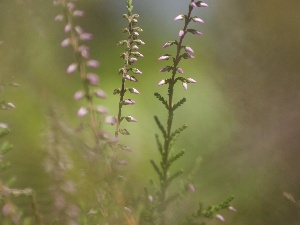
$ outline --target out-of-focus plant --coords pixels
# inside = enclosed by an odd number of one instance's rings
[[[26,221],[22,217],[21,210],[13,203],[12,197],[17,197],[21,195],[26,196],[29,198],[28,205],[31,205],[33,217],[35,218],[36,224],[40,225],[44,225],[41,215],[38,208],[35,194],[33,190],[29,188],[23,189],[16,189],[11,187],[15,179],[12,178],[6,181],[0,179],[0,207],[1,211],[0,216],[0,221],[2,225],[10,225],[8,224],[19,225],[23,224],[25,225]],[[0,124],[0,141],[1,139],[0,148],[0,173],[7,169],[10,165],[10,163],[4,160],[4,156],[14,148],[8,141],[1,142],[10,132],[9,126],[1,121]],[[1,100],[0,105],[0,113],[4,111],[10,110],[16,108],[14,104],[5,100]],[[0,84],[0,91],[2,91],[5,86],[15,87],[19,87],[18,83],[11,82],[6,84]]]

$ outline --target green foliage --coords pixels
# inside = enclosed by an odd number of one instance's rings
[[[156,91],[154,94],[157,99],[161,102],[162,102],[162,103],[166,108],[167,110],[169,106],[168,107],[168,102],[164,99],[165,98],[158,93]]]

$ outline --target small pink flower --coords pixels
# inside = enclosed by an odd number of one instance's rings
[[[87,79],[90,84],[96,86],[98,85],[99,79],[98,75],[92,73],[88,73],[90,74],[87,74]]]
[[[208,4],[201,2],[200,5],[202,7],[208,7]]]
[[[185,47],[185,51],[190,53],[194,53],[194,51],[191,47],[187,46]]]
[[[217,213],[216,218],[223,222],[225,221],[225,219],[222,215],[218,214]]]
[[[98,98],[105,99],[107,97],[106,93],[102,90],[100,89],[98,89],[94,91],[94,93]]]
[[[158,84],[158,86],[164,85],[166,82],[166,80],[161,80]]]
[[[78,17],[82,17],[84,15],[84,11],[80,10],[76,10],[73,12],[73,16]]]
[[[105,122],[109,124],[113,125],[117,123],[117,118],[113,116],[108,116],[105,118]]]
[[[186,79],[187,83],[196,83],[196,80],[195,80],[191,78],[188,78]]]
[[[194,193],[195,191],[194,185],[190,183],[188,186],[190,191]]]
[[[201,23],[203,23],[205,22],[201,19],[197,17],[195,17],[191,19],[195,22]]]
[[[82,107],[78,110],[77,115],[78,117],[82,117],[86,115],[88,112],[87,108],[86,107]]]
[[[84,41],[87,41],[92,39],[93,35],[90,33],[84,33],[80,34],[80,39]]]
[[[78,65],[75,63],[71,64],[70,64],[67,69],[67,73],[69,73],[69,74],[74,72],[75,71],[76,71]]]
[[[182,20],[183,20],[185,16],[182,14],[180,15],[179,15],[173,19],[175,20],[173,21]]]
[[[197,7],[197,6],[195,2],[191,2],[190,5],[190,6],[194,8]]]
[[[0,123],[0,127],[4,129],[8,129],[8,125],[4,123]]]
[[[70,38],[68,38],[64,39],[61,43],[61,47],[66,47],[70,45]]]
[[[124,76],[125,79],[130,81],[137,82],[139,81],[134,77],[127,74],[127,75]]]
[[[179,37],[181,37],[186,33],[182,30],[180,30],[179,33]]]
[[[183,73],[184,73],[183,69],[181,68],[177,68],[177,71],[182,74]]]
[[[124,101],[123,99],[123,104],[126,105],[133,105],[137,103],[133,100],[131,99],[125,99]]]
[[[187,90],[187,87],[188,89],[187,83],[183,82],[182,85],[185,90]]]
[[[230,211],[237,212],[237,209],[232,206],[229,206],[228,208]]]
[[[103,106],[98,106],[96,109],[96,111],[102,114],[107,114],[108,112],[107,108],[106,108]]]
[[[77,91],[74,95],[74,99],[77,100],[78,100],[82,99],[85,95],[86,94],[82,91]]]
[[[84,45],[80,46],[79,45],[78,49],[82,56],[83,57],[86,59],[90,57],[89,51],[89,47]]]
[[[129,122],[137,122],[137,119],[129,115],[130,116],[126,116],[125,119]]]
[[[55,16],[54,20],[57,21],[62,21],[64,18],[65,17],[61,14],[57,14],[59,15]]]
[[[162,47],[162,48],[166,48],[170,46],[171,44],[172,43],[169,42],[165,43]]]
[[[67,8],[71,11],[73,11],[75,7],[75,4],[71,2],[68,2],[67,4]]]
[[[158,60],[167,60],[171,57],[169,55],[166,55],[159,57]]]
[[[131,93],[136,94],[140,94],[138,90],[134,88],[130,88],[128,89]]]
[[[136,45],[135,45],[133,46],[132,47],[133,50],[138,50],[140,48]]]
[[[100,65],[99,61],[95,60],[90,60],[88,61],[87,62],[87,66],[94,68],[100,67],[98,66]]]
[[[64,30],[67,34],[68,31],[69,33],[71,29],[71,23],[70,25],[69,23],[65,25]]]
[[[79,35],[85,32],[83,30],[80,26],[77,26],[76,25],[75,30]]]
[[[136,62],[137,60],[137,58],[133,57],[132,58],[131,57],[129,61],[132,63]]]

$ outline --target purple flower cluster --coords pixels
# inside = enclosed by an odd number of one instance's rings
[[[79,100],[85,98],[88,102],[87,106],[80,107],[77,113],[78,117],[83,117],[92,111],[97,112],[101,114],[107,113],[107,110],[102,106],[93,106],[93,97],[102,99],[107,97],[104,91],[98,88],[99,82],[99,76],[92,72],[88,72],[88,70],[94,69],[99,67],[100,65],[99,61],[90,58],[90,51],[88,47],[85,42],[92,40],[93,36],[90,32],[85,32],[83,28],[78,25],[73,24],[74,18],[81,17],[84,15],[84,11],[77,9],[74,1],[70,0],[54,0],[53,3],[56,6],[62,6],[64,14],[58,14],[55,18],[56,21],[65,21],[64,32],[68,34],[68,37],[64,39],[61,43],[61,47],[66,47],[71,46],[75,54],[76,61],[72,63],[67,67],[66,71],[69,75],[77,71],[79,74],[83,84],[83,90],[78,90],[74,95],[74,99]]]
[[[116,125],[115,136],[117,137],[119,133],[124,135],[128,135],[130,133],[125,129],[121,129],[120,126],[121,122],[125,119],[128,122],[137,122],[137,119],[130,115],[124,116],[122,114],[122,107],[128,105],[133,105],[137,103],[131,99],[125,99],[125,93],[128,91],[133,94],[139,94],[140,92],[136,89],[132,87],[126,87],[126,81],[133,82],[138,82],[138,79],[134,76],[143,74],[139,69],[134,67],[134,65],[138,60],[139,58],[144,57],[139,51],[139,46],[145,44],[139,37],[139,33],[143,31],[140,27],[136,26],[138,22],[139,15],[132,13],[133,6],[132,5],[132,1],[127,1],[127,7],[128,11],[127,14],[123,14],[123,16],[128,22],[128,27],[123,29],[123,32],[128,34],[128,38],[124,40],[119,41],[118,45],[126,45],[126,51],[121,54],[121,58],[123,59],[124,63],[123,67],[119,69],[119,75],[122,76],[122,81],[121,88],[114,89],[113,95],[119,94],[119,107],[118,114],[116,118]]]
[[[194,2],[196,1],[192,0],[189,6],[189,11],[187,15],[181,14],[175,17],[174,20],[176,21],[180,20],[184,20],[184,27],[179,32],[178,37],[179,35],[179,40],[169,41],[162,46],[163,48],[167,48],[172,45],[177,45],[177,52],[175,57],[173,57],[169,53],[159,57],[158,60],[168,60],[172,57],[173,65],[169,65],[161,69],[160,72],[168,72],[172,71],[172,79],[166,79],[162,80],[157,84],[160,86],[171,82],[173,86],[176,82],[176,81],[180,80],[184,89],[187,90],[188,86],[188,83],[193,83],[197,82],[192,78],[188,78],[180,77],[174,79],[176,73],[184,74],[183,68],[177,67],[181,59],[191,59],[195,58],[193,54],[194,54],[194,50],[189,46],[182,44],[184,38],[187,33],[198,35],[203,34],[199,31],[194,29],[188,29],[188,25],[191,21],[199,23],[204,23],[203,20],[195,16],[191,17],[191,13],[194,8],[201,7],[207,7],[209,6],[201,1]],[[183,48],[185,52],[181,54]]]

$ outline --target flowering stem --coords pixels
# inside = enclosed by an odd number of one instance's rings
[[[181,49],[183,48],[182,43],[186,33],[187,33],[187,29],[188,25],[191,20],[191,14],[193,7],[189,4],[189,10],[187,15],[185,19],[185,23],[183,29],[183,35],[181,35],[179,40],[176,45],[177,45],[176,55],[174,59],[173,57],[172,75],[168,83],[168,104],[167,108],[168,112],[167,129],[166,135],[164,139],[164,145],[162,155],[162,160],[161,167],[162,171],[160,201],[160,225],[166,225],[166,217],[165,213],[167,208],[167,192],[169,184],[169,177],[170,159],[171,143],[173,138],[172,135],[172,129],[174,113],[175,109],[173,106],[174,87],[177,81],[175,77],[178,71],[177,70],[179,63],[181,59]]]

